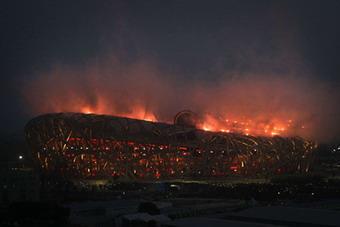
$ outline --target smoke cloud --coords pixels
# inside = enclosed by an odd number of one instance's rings
[[[106,114],[166,122],[172,122],[175,114],[180,110],[189,109],[197,113],[203,121],[209,121],[211,129],[220,129],[221,122],[230,120],[235,121],[255,122],[251,127],[262,127],[280,125],[285,131],[283,135],[292,136],[296,135],[320,141],[330,140],[337,137],[339,130],[336,125],[340,122],[339,113],[336,101],[339,95],[333,90],[331,85],[295,74],[285,75],[259,75],[247,73],[227,73],[213,81],[192,80],[180,79],[178,75],[173,75],[163,71],[154,63],[146,61],[137,61],[133,63],[125,63],[116,58],[110,58],[98,64],[98,60],[83,67],[73,67],[62,65],[56,66],[47,71],[38,73],[35,77],[26,83],[23,89],[24,98],[31,116],[51,112],[77,112]]]

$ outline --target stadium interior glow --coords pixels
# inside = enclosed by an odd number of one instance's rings
[[[194,179],[221,178],[233,175],[248,176],[263,176],[277,174],[297,172],[308,172],[313,158],[313,149],[317,146],[313,143],[298,137],[283,137],[277,136],[267,137],[225,132],[210,132],[183,125],[176,125],[103,115],[72,113],[56,113],[43,115],[33,119],[25,126],[26,137],[39,167],[42,173],[49,175],[59,175],[64,177],[85,179],[102,178],[112,178],[139,180],[177,179],[182,178]]]

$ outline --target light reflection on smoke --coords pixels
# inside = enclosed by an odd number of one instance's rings
[[[75,112],[107,114],[147,120],[172,123],[174,114],[183,109],[190,109],[202,117],[198,128],[207,130],[233,132],[256,135],[274,135],[293,136],[297,135],[314,139],[329,139],[339,131],[333,125],[334,120],[331,116],[337,116],[336,99],[334,92],[330,92],[330,88],[315,81],[304,79],[297,79],[290,75],[280,79],[277,75],[242,75],[232,80],[226,75],[214,83],[210,83],[199,81],[188,83],[180,79],[170,79],[175,77],[162,72],[153,64],[142,62],[131,64],[124,64],[114,59],[111,63],[89,65],[83,69],[77,68],[58,67],[47,72],[41,73],[27,83],[23,90],[24,97],[32,115],[50,112]]]

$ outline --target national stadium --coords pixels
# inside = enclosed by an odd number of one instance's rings
[[[263,136],[255,136],[229,132],[212,132],[195,128],[187,113],[176,115],[174,124],[155,122],[105,115],[74,113],[52,113],[39,116],[29,121],[25,128],[26,139],[34,157],[36,167],[44,176],[57,176],[69,179],[110,179],[138,181],[173,180],[182,179],[196,180],[211,179],[225,179],[231,176],[250,177],[263,177],[291,173],[305,173],[310,170],[313,157],[313,150],[317,147],[314,143],[299,137]]]

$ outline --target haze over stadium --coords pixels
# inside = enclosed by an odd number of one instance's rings
[[[241,132],[245,134],[273,136],[273,135],[292,136],[298,135],[312,139],[321,140],[331,139],[338,131],[338,127],[333,124],[332,113],[336,104],[337,91],[332,91],[330,86],[317,80],[307,79],[304,75],[300,75],[293,72],[282,75],[258,75],[235,72],[223,75],[214,81],[199,81],[175,80],[153,64],[143,61],[126,64],[115,58],[108,60],[103,60],[104,63],[90,63],[81,69],[64,66],[58,66],[46,72],[41,73],[27,84],[24,88],[25,100],[34,115],[51,112],[73,112],[106,114],[133,118],[152,121],[171,122],[177,111],[184,109],[189,109],[197,113],[200,117],[199,128],[210,131]]]

